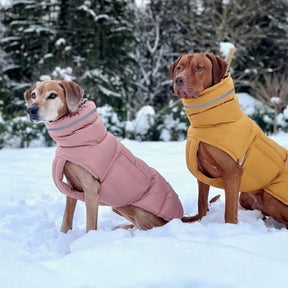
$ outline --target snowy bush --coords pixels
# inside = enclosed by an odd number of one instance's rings
[[[271,135],[273,132],[274,111],[271,108],[263,106],[256,106],[253,114],[249,115],[261,128],[267,135]]]
[[[245,113],[259,125],[264,132],[265,133],[269,135],[273,133],[273,128],[274,110],[257,99],[256,99],[249,94],[247,93],[237,93],[237,97],[239,101],[241,107],[244,113]]]
[[[131,138],[136,139],[141,141],[150,140],[151,136],[150,133],[151,128],[155,123],[155,111],[153,107],[149,105],[145,105],[136,113],[135,118],[134,120],[126,122],[126,132],[129,132]]]
[[[11,120],[0,122],[0,148],[8,147],[17,148],[21,148],[35,146],[42,146],[47,145],[52,142],[46,141],[45,137],[44,126],[30,122],[26,117],[17,117]]]
[[[122,121],[121,123],[120,121],[117,114],[112,107],[108,105],[105,105],[101,107],[97,107],[97,111],[105,126],[107,130],[113,134],[114,136],[122,138],[124,135],[124,129],[125,125]]]
[[[52,72],[51,75],[41,75],[40,78],[41,81],[49,80],[54,79],[60,79],[64,80],[71,81],[75,80],[75,77],[71,74],[73,74],[73,70],[70,66],[63,68],[57,66]]]
[[[121,139],[125,137],[141,141],[177,141],[185,139],[188,126],[188,122],[181,103],[171,101],[167,107],[156,113],[153,107],[148,105],[144,106],[136,113],[134,118],[130,121],[121,121],[113,108],[109,105],[105,105],[97,108],[98,113],[108,131],[118,138]],[[43,123],[41,124],[33,123],[25,116],[17,117],[13,119],[5,121],[0,116],[0,149],[6,147],[20,148],[21,147],[50,146],[55,144],[49,135]]]
[[[142,107],[135,115],[135,119],[126,123],[126,131],[128,131],[132,139],[136,139],[142,141],[177,141],[185,139],[187,131],[188,125],[187,119],[183,109],[183,105],[176,101],[170,101],[169,105],[164,108],[156,113],[153,107],[147,105]]]
[[[286,106],[282,112],[283,113],[278,114],[277,120],[278,126],[278,130],[284,131],[287,132],[288,130],[288,106]]]
[[[180,141],[186,139],[187,130],[189,125],[182,103],[178,101],[170,101],[169,104],[163,112],[159,114],[160,120],[157,128],[160,132],[159,139],[157,140],[166,141]]]
[[[171,101],[160,110],[156,111],[152,106],[148,105],[143,106],[139,111],[137,111],[130,121],[121,120],[112,106],[106,105],[97,108],[98,113],[108,131],[120,139],[125,137],[141,141],[181,141],[185,140],[189,124],[181,101],[175,100]],[[3,120],[0,113],[0,149],[4,147],[13,147],[50,146],[55,144],[48,134],[44,125],[32,123],[26,116],[18,117],[8,120]],[[263,130],[267,134],[273,134],[273,128],[274,110],[257,100],[247,93],[239,93],[238,98],[244,112],[248,114]],[[287,131],[288,127],[288,107],[283,112],[278,115],[278,130]]]
[[[183,122],[180,121],[182,120],[178,118],[176,119],[175,120],[172,114],[170,115],[164,115],[163,118],[163,124],[160,124],[158,127],[160,131],[160,135],[159,140],[166,141],[176,141],[183,140],[186,138],[187,128],[187,123]]]
[[[2,117],[2,115],[0,112],[0,149],[2,149],[3,148],[6,141],[5,142],[5,138],[7,137],[7,129],[4,121]]]

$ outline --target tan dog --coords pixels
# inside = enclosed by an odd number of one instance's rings
[[[132,170],[138,169],[138,165],[145,169],[145,177],[140,175],[138,181],[146,183],[148,188],[142,192],[141,197],[147,197],[143,200],[148,209],[141,208],[141,200],[137,194],[133,196],[138,198],[132,201],[135,205],[131,204],[119,207],[112,207],[113,211],[129,220],[134,225],[120,226],[124,228],[130,228],[134,226],[142,230],[146,230],[155,227],[163,225],[172,219],[164,219],[147,210],[150,208],[148,200],[152,199],[156,203],[162,192],[170,198],[163,205],[166,215],[175,203],[178,209],[171,218],[181,218],[183,215],[182,207],[177,195],[170,186],[158,172],[136,157],[132,156],[131,152],[116,140],[116,138],[106,131],[95,109],[90,112],[79,120],[77,115],[82,113],[78,112],[84,107],[95,104],[90,101],[81,105],[83,93],[82,88],[75,83],[68,81],[52,80],[40,82],[26,91],[24,95],[30,117],[32,121],[45,123],[47,127],[55,123],[66,121],[67,125],[63,128],[66,134],[66,126],[78,125],[80,121],[86,121],[86,118],[95,117],[86,125],[90,127],[96,121],[101,133],[104,135],[105,139],[109,138],[111,143],[121,152],[140,164],[132,167]],[[87,167],[83,167],[70,161],[66,161],[63,170],[63,172],[68,182],[69,186],[56,179],[61,187],[65,187],[72,192],[66,196],[66,206],[61,227],[61,231],[65,233],[72,228],[73,217],[77,201],[77,199],[84,199],[86,206],[86,218],[87,216],[86,231],[97,229],[98,211],[98,205],[109,205],[109,201],[120,203],[124,202],[116,192],[115,196],[116,200],[112,198],[108,201],[105,193],[113,193],[102,188],[100,192],[103,183],[107,183],[106,176],[104,180],[96,178],[89,172]],[[121,182],[120,186],[124,184],[129,185],[129,179],[121,179],[118,174],[113,178],[117,177]],[[105,155],[113,152],[103,150],[99,155]],[[117,183],[113,184],[120,191],[114,191],[120,193],[122,187],[117,187]],[[81,134],[83,138],[83,145],[80,141],[80,150],[84,144],[84,134]],[[93,125],[92,134],[98,135]],[[132,187],[127,189],[124,186],[124,190],[132,190],[137,188]],[[153,186],[156,185],[157,191],[155,195]],[[74,143],[65,143],[66,147]],[[123,173],[129,171],[126,169],[122,169]],[[79,153],[76,147],[75,154]],[[160,191],[163,186],[165,191]],[[85,133],[91,134],[91,130]],[[111,173],[107,169],[106,174]],[[154,194],[156,199],[151,198]],[[75,190],[79,191],[76,193],[73,192]],[[126,163],[130,162],[125,159]],[[106,197],[103,201],[102,197]],[[162,208],[161,200],[160,205]]]
[[[190,222],[199,220],[206,215],[208,208],[208,195],[210,185],[225,189],[225,222],[232,223],[237,223],[239,191],[251,193],[241,193],[240,204],[247,209],[256,209],[262,211],[264,215],[268,215],[288,226],[288,211],[287,200],[288,192],[287,151],[266,137],[260,130],[241,110],[235,94],[233,82],[226,73],[227,65],[224,60],[209,53],[200,53],[198,54],[186,54],[177,59],[170,67],[170,74],[173,81],[173,88],[176,95],[182,100],[191,125],[188,131],[188,137],[186,149],[186,156],[188,168],[198,179],[199,194],[198,203],[198,214],[192,217],[184,217],[183,221]],[[275,154],[270,157],[275,163],[271,164],[275,170],[268,175],[269,180],[247,185],[267,172],[270,166],[267,156],[270,151]],[[266,145],[262,152],[253,146],[258,136]],[[243,128],[245,137],[238,137],[233,130]],[[235,146],[239,146],[235,152],[229,143],[233,141],[237,137]],[[236,155],[240,149],[242,154],[240,158]],[[257,151],[255,159],[250,156]],[[240,127],[242,122],[247,126]],[[256,131],[254,137],[251,130]],[[277,194],[277,200],[273,193]],[[232,128],[227,127],[230,123]],[[215,118],[220,116],[220,120]],[[209,128],[213,127],[214,131]]]

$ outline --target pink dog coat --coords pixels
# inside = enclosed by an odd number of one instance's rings
[[[76,164],[84,168],[90,173],[101,183],[100,194],[100,204],[115,207],[122,207],[130,204],[139,207],[160,217],[167,221],[177,218],[183,218],[183,209],[178,196],[172,188],[156,170],[150,167],[143,161],[135,156],[111,134],[107,132],[101,120],[98,116],[95,104],[91,101],[87,101],[86,103],[82,104],[77,113],[72,115],[68,115],[54,122],[46,123],[46,126],[50,135],[58,144],[52,170],[54,182],[59,190],[67,196],[80,200],[85,201],[83,192],[77,191],[68,184],[63,181],[63,171],[66,160]]]

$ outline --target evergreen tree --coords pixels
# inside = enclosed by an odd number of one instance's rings
[[[124,103],[131,95],[134,91],[132,80],[135,74],[132,67],[135,66],[134,60],[131,56],[135,43],[133,36],[133,8],[131,0],[122,0],[72,1],[62,0],[61,2],[58,22],[57,27],[57,34],[58,38],[53,52],[55,58],[65,59],[65,63],[71,67],[78,83],[83,86],[87,96],[95,101],[99,105],[110,104],[120,111]]]
[[[43,1],[30,0],[28,1],[12,1],[11,5],[6,9],[2,8],[3,14],[2,22],[6,28],[5,32],[1,41],[1,47],[7,55],[10,64],[3,69],[3,76],[10,80],[7,83],[8,87],[15,100],[11,102],[8,96],[4,98],[6,110],[6,115],[13,117],[22,113],[24,105],[23,94],[24,90],[30,86],[32,82],[39,80],[39,76],[45,68],[46,59],[50,57],[49,50],[51,38],[52,40],[56,31],[51,27],[49,6]]]
[[[50,5],[46,5],[48,1],[43,1],[31,0],[29,1],[12,1],[12,4],[10,8],[4,11],[4,16],[3,23],[6,27],[6,32],[1,42],[3,48],[13,60],[15,66],[8,70],[6,72],[10,79],[17,82],[31,81],[41,74],[43,67],[45,64],[45,59],[49,57],[51,39],[55,37],[55,31],[52,26],[53,22],[51,23]]]
[[[12,1],[11,6],[3,11],[3,23],[7,28],[0,45],[14,63],[4,72],[15,85],[14,91],[22,100],[23,90],[36,81],[52,78],[66,78],[74,80],[83,86],[87,96],[95,100],[98,105],[109,103],[121,112],[123,103],[134,95],[135,59],[131,56],[135,45],[133,34],[133,0],[97,0],[91,1],[68,0],[42,1],[31,0],[27,1]]]

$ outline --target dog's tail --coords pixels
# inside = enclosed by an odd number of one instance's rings
[[[211,199],[210,198],[209,204],[211,204],[215,202],[219,199],[220,199],[220,194],[219,194],[215,196]]]
[[[232,46],[229,50],[229,52],[227,58],[225,60],[227,64],[227,67],[226,72],[228,72],[230,65],[231,65],[235,50],[234,46],[233,48]]]

